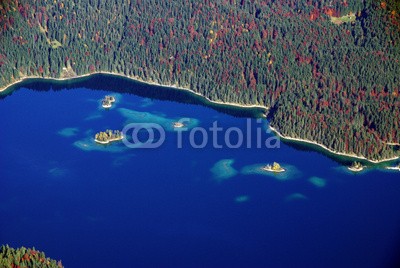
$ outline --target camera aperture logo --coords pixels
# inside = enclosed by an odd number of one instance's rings
[[[123,135],[123,142],[127,147],[132,148],[139,148],[152,149],[160,147],[164,143],[166,134],[164,129],[161,125],[154,123],[131,123],[126,125],[122,131]],[[143,139],[144,137],[138,138],[145,135],[139,135],[143,133],[148,135]],[[133,139],[128,141],[128,134]],[[156,138],[157,132],[159,136],[157,140]]]
[[[174,123],[174,133],[176,133],[176,145],[179,149],[184,147],[184,144],[196,149],[201,149],[211,145],[215,149],[220,149],[225,148],[236,149],[244,147],[247,148],[267,148],[269,149],[280,148],[280,141],[279,137],[272,135],[266,135],[272,131],[264,125],[265,121],[258,119],[256,121],[257,126],[254,130],[253,122],[255,120],[247,119],[246,128],[242,129],[238,127],[232,127],[224,128],[218,124],[215,120],[209,128],[201,127],[194,127],[190,129],[189,126],[190,118],[183,118]],[[123,135],[123,143],[130,148],[136,148],[153,149],[158,148],[163,145],[167,137],[164,127],[156,123],[130,123],[124,127],[122,131]]]

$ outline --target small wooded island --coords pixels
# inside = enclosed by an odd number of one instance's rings
[[[353,164],[349,167],[348,168],[349,170],[355,172],[359,172],[361,171],[366,167],[364,166],[359,162],[353,162]]]
[[[123,139],[123,133],[118,130],[105,130],[107,131],[103,132],[96,133],[95,137],[95,141],[98,143],[103,144],[107,144],[114,141],[118,141]]]
[[[261,169],[266,171],[278,173],[286,171],[283,167],[281,167],[279,163],[275,162],[274,162],[272,166],[269,164],[265,165],[267,166],[261,167],[263,168]]]
[[[183,123],[179,122],[174,122],[173,125],[174,128],[181,128],[185,126]]]
[[[111,108],[113,103],[115,102],[115,98],[116,97],[112,96],[107,95],[107,97],[106,95],[102,101],[102,107],[106,109]]]

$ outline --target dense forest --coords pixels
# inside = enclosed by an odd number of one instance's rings
[[[396,144],[400,143],[400,33],[399,4],[394,0],[385,1],[365,0],[277,0],[273,1],[247,0],[182,1],[130,0],[118,1],[84,0],[58,1],[36,0],[3,0],[0,5],[0,88],[23,77],[35,76],[60,78],[102,71],[118,73],[148,81],[190,88],[213,100],[246,104],[259,104],[269,108],[268,118],[273,126],[285,135],[316,141],[334,150],[355,154],[375,160],[399,156]]]
[[[28,249],[23,247],[16,249],[12,248],[7,245],[2,245],[0,248],[0,268],[26,268],[30,267],[45,268],[63,268],[61,261],[57,261],[46,258],[45,253],[38,251],[34,249]]]

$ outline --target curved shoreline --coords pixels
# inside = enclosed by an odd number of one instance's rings
[[[387,142],[386,144],[392,146],[400,146],[400,143]]]
[[[311,144],[318,146],[327,151],[336,155],[344,156],[348,157],[367,161],[374,164],[378,164],[380,163],[393,161],[399,159],[400,157],[396,157],[379,160],[372,160],[365,157],[365,156],[347,153],[340,152],[333,150],[322,144],[310,140],[298,138],[294,138],[289,136],[286,136],[282,134],[276,129],[270,125],[269,126],[269,127],[276,135],[285,140],[292,141],[296,141]]]
[[[252,104],[253,105],[245,105],[236,103],[228,102],[216,101],[212,100],[205,96],[188,88],[183,87],[179,87],[175,85],[166,85],[151,81],[145,81],[138,77],[125,76],[124,74],[102,71],[95,72],[67,78],[39,77],[41,76],[27,76],[23,77],[16,81],[15,81],[0,89],[0,93],[10,88],[10,87],[29,79],[43,79],[48,80],[63,81],[83,78],[98,74],[103,74],[117,76],[124,78],[130,79],[144,84],[177,89],[184,90],[191,93],[201,97],[212,103],[217,104],[236,107],[245,108],[260,108],[266,111],[270,108],[265,106]]]
[[[259,105],[245,105],[236,103],[217,101],[212,100],[205,96],[188,88],[183,87],[179,87],[175,85],[165,85],[161,84],[151,81],[145,81],[138,77],[131,77],[120,73],[116,73],[103,71],[97,71],[99,72],[89,73],[72,77],[64,78],[41,77],[39,76],[27,76],[23,77],[0,89],[0,93],[5,91],[11,87],[28,79],[43,79],[48,80],[63,81],[83,78],[98,74],[102,74],[111,75],[133,80],[142,83],[149,85],[153,85],[163,87],[184,90],[191,93],[201,97],[208,101],[208,102],[220,105],[224,105],[243,108],[260,108],[268,112],[269,108],[265,106]],[[322,144],[310,140],[298,138],[294,138],[289,136],[285,136],[278,131],[273,127],[270,124],[269,127],[275,134],[281,138],[291,141],[295,141],[302,142],[315,145],[320,147],[325,150],[336,155],[349,157],[352,158],[364,160],[376,164],[396,160],[400,158],[400,157],[395,157],[386,159],[378,160],[373,160],[369,159],[364,156],[359,156],[359,155],[340,152],[333,150]]]

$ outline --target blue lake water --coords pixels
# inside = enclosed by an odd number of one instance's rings
[[[280,148],[257,148],[257,131],[262,129],[262,141],[275,138],[273,134],[265,133],[267,122],[251,118],[251,135],[246,130],[251,112],[223,107],[208,107],[196,97],[160,87],[158,97],[152,87],[122,79],[96,76],[82,83],[63,83],[36,82],[21,84],[10,94],[0,99],[0,164],[0,245],[35,247],[55,259],[61,259],[66,267],[309,267],[388,267],[395,264],[399,253],[400,239],[400,172],[390,172],[372,168],[360,174],[351,174],[343,165],[347,160],[339,160],[306,148],[280,143]],[[94,134],[108,128],[121,130],[127,123],[144,122],[148,119],[166,128],[165,143],[157,149],[128,148],[120,141],[108,146],[96,145],[93,141]],[[231,133],[232,143],[239,141],[235,131],[243,130],[245,143],[250,135],[252,148],[229,149],[223,141],[226,131],[218,132],[218,142],[224,146],[220,149],[213,148],[211,133],[207,131],[209,142],[202,150],[190,147],[190,132],[195,127],[211,128],[215,121],[225,130],[231,127],[238,128]],[[191,118],[189,131],[182,132],[182,148],[177,148],[177,132],[171,129],[171,123],[182,118]],[[289,170],[284,174],[277,175],[260,173],[260,166],[276,161]],[[107,93],[116,96],[117,102],[111,110],[103,110],[99,102]],[[197,132],[192,138],[198,144],[202,142],[201,133]]]

